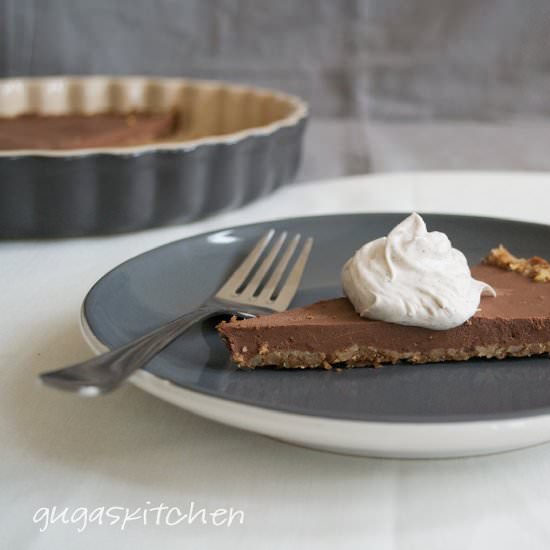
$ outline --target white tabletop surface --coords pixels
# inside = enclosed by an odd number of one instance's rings
[[[133,255],[172,240],[221,227],[290,216],[363,211],[423,211],[480,214],[550,223],[550,176],[542,174],[436,173],[360,177],[291,186],[253,205],[194,224],[113,237],[51,241],[0,242],[0,453],[0,547],[12,549],[177,549],[374,548],[378,550],[481,549],[550,548],[550,445],[488,457],[432,461],[405,461],[346,457],[299,448],[207,421],[154,398],[130,386],[106,397],[85,399],[40,387],[34,380],[39,372],[91,356],[79,330],[79,308],[88,289],[103,273]],[[169,527],[162,516],[158,526],[152,518],[146,526],[141,518],[110,526],[108,518],[84,526],[83,515],[101,507],[121,507],[116,513],[135,513],[137,508],[176,507],[185,514],[192,504],[209,512],[221,509],[244,512],[244,524],[215,526],[210,515],[204,525],[197,519]],[[53,507],[76,514],[73,521],[46,524],[45,509],[51,514]]]

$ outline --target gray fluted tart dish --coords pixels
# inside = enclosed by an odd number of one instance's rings
[[[298,98],[282,93],[219,82],[179,79],[135,77],[83,77],[0,79],[0,117],[15,117],[26,114],[46,115],[149,112],[153,113],[176,112],[180,122],[177,133],[166,140],[129,146],[57,150],[52,149],[0,150],[0,238],[59,237],[110,234],[192,221],[221,211],[238,207],[267,194],[294,178],[300,161],[302,139],[307,117],[307,105]]]

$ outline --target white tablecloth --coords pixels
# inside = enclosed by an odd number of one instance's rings
[[[271,218],[355,211],[433,211],[483,214],[550,223],[550,183],[548,175],[455,173],[451,175],[433,174],[374,176],[296,185],[243,209],[194,224],[114,237],[36,242],[4,242],[0,244],[0,453],[0,548],[13,549],[60,549],[216,548],[239,549],[303,548],[446,549],[549,549],[550,543],[550,445],[489,457],[435,461],[404,461],[345,457],[294,447],[198,418],[128,386],[109,396],[87,400],[40,387],[35,381],[36,373],[91,356],[79,330],[79,308],[86,291],[103,273],[129,257],[163,243],[199,232]],[[175,526],[132,520],[112,525],[76,521],[101,506],[133,511],[165,505],[187,512],[193,502],[196,510],[242,510],[245,522],[215,526],[211,519],[184,521]],[[52,511],[76,513],[75,521],[48,523],[43,515]]]

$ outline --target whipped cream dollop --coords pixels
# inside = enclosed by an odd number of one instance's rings
[[[453,247],[447,236],[439,231],[428,232],[424,221],[418,214],[413,213],[393,229],[388,235],[370,242],[361,247],[343,267],[341,276],[344,291],[360,316],[398,324],[418,326],[436,330],[449,329],[460,325],[473,316],[479,306],[481,295],[496,296],[495,290],[487,284],[472,277],[465,255]]]

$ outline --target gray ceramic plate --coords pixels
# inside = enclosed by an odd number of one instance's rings
[[[388,435],[390,426],[462,426],[478,422],[494,426],[499,422],[545,416],[550,412],[550,361],[545,357],[504,360],[485,360],[416,366],[405,365],[335,371],[287,371],[271,369],[240,372],[230,363],[228,353],[213,329],[213,323],[205,323],[168,348],[146,368],[153,377],[140,372],[142,388],[159,379],[171,382],[169,391],[184,396],[211,398],[198,407],[186,407],[216,419],[297,442],[353,452],[410,456],[407,452],[375,450],[334,444],[329,433],[325,439],[309,441],[289,430],[274,431],[230,419],[231,413],[208,414],[216,407],[243,405],[245,413],[283,413],[282,419],[323,420],[328,427],[333,419],[351,427],[361,424],[385,428]],[[315,245],[294,305],[308,304],[319,299],[341,295],[339,273],[341,265],[362,243],[387,233],[405,215],[401,214],[358,214],[284,220],[229,229],[178,241],[143,254],[119,266],[102,278],[91,290],[84,303],[83,316],[88,335],[97,348],[119,346],[181,313],[194,308],[215,291],[268,226],[315,236]],[[550,256],[550,227],[496,219],[442,215],[425,215],[428,229],[446,232],[455,246],[463,251],[471,264],[476,263],[490,248],[502,243],[518,254]],[[439,455],[468,454],[517,446],[508,444],[488,449],[463,448]],[[184,401],[161,394],[165,390],[151,391],[184,407]],[[418,456],[438,454],[432,450]]]

